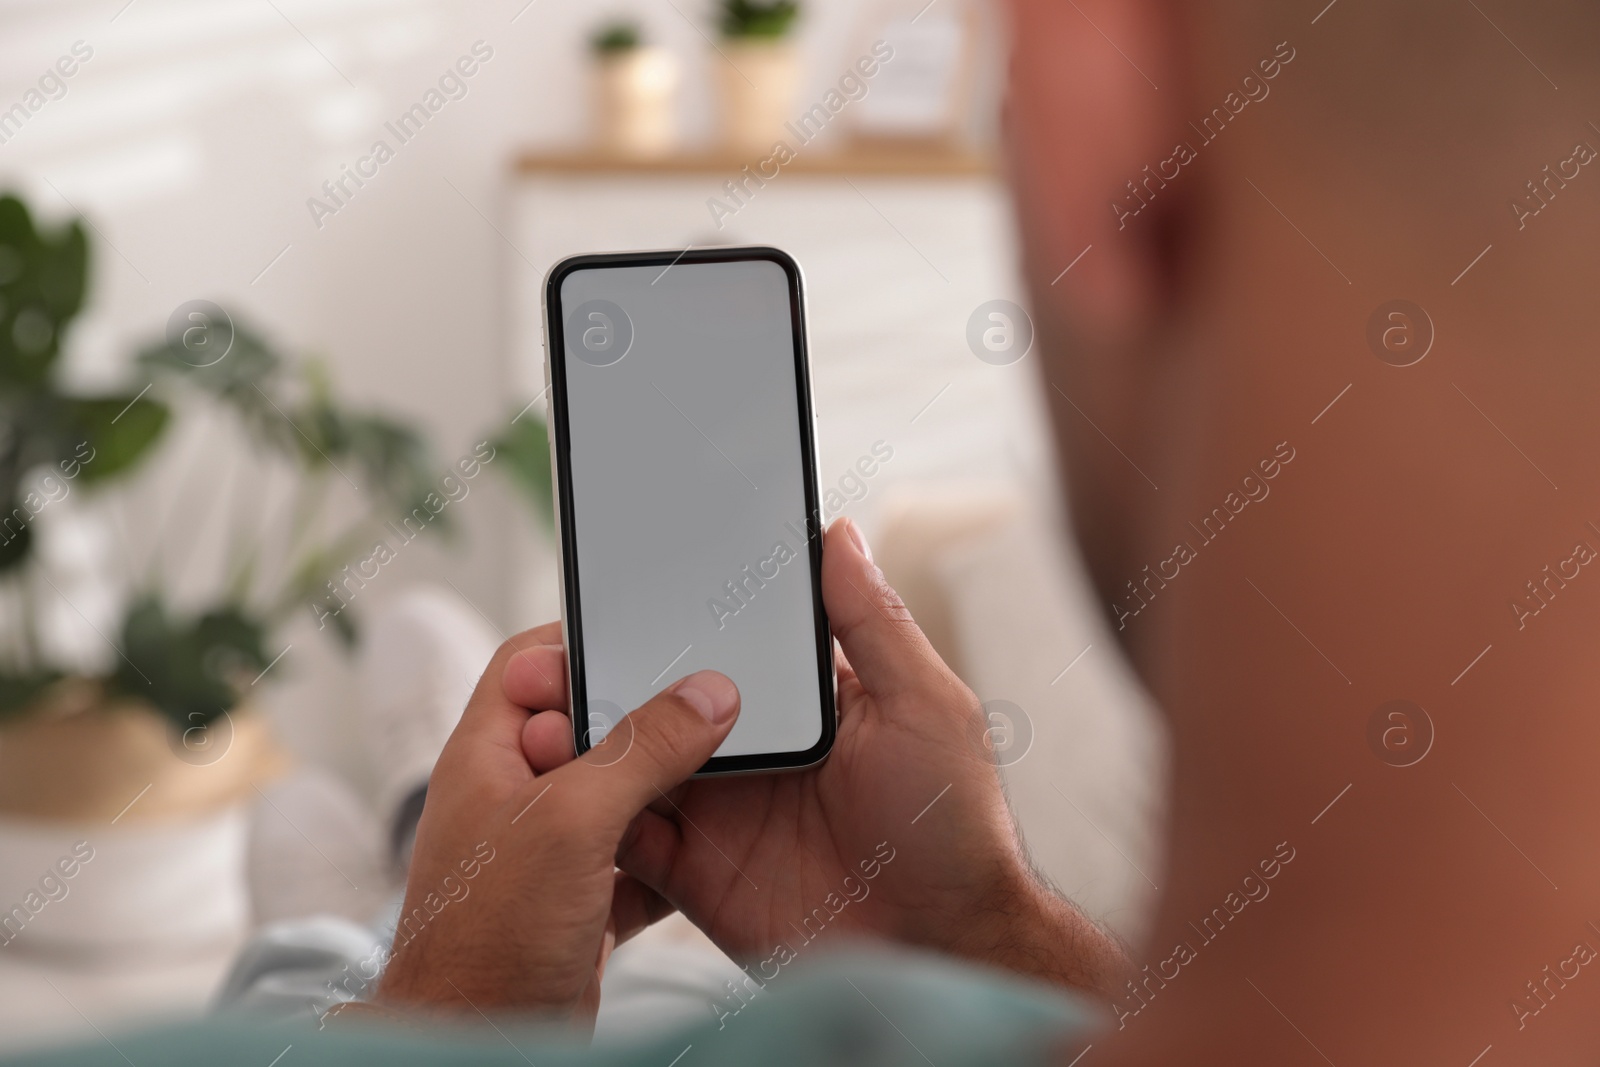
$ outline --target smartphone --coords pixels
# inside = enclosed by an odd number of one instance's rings
[[[734,680],[741,694],[741,716],[701,775],[804,768],[826,758],[836,732],[834,660],[821,591],[822,535],[802,272],[790,255],[766,246],[572,256],[553,266],[543,289],[551,446],[562,562],[563,619],[575,747],[580,754],[623,725],[626,713],[678,678],[702,669],[716,669]]]

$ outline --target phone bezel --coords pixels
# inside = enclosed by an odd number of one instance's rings
[[[788,282],[805,503],[820,700],[821,731],[818,742],[807,750],[714,757],[701,767],[696,776],[796,770],[821,763],[831,750],[837,731],[836,680],[831,631],[823,602],[821,580],[822,532],[812,391],[807,339],[803,274],[797,262],[786,253],[769,245],[656,251],[588,254],[564,258],[547,273],[542,292],[546,335],[545,362],[549,388],[550,435],[561,557],[563,631],[568,663],[568,694],[575,749],[580,756],[589,749],[586,685],[571,474],[565,358],[564,313],[561,303],[561,285],[569,275],[585,269],[628,267],[673,267],[709,263],[770,261],[782,267]]]

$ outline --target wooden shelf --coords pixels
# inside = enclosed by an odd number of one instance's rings
[[[786,174],[861,176],[948,177],[991,176],[997,173],[996,159],[987,154],[964,149],[925,145],[901,147],[852,145],[835,149],[797,150],[791,160],[780,168]],[[513,171],[520,176],[587,173],[592,174],[638,175],[701,174],[735,176],[747,165],[754,167],[768,158],[763,155],[710,148],[682,151],[658,157],[630,157],[583,149],[563,151],[531,150],[513,157]]]

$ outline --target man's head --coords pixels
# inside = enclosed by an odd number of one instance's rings
[[[1150,1005],[1140,1018],[1272,1022],[1300,1042],[1242,978],[1282,982],[1296,1023],[1343,1016],[1387,1037],[1382,1049],[1330,1034],[1332,1060],[1438,1053],[1437,1030],[1454,1016],[1488,1013],[1461,1062],[1522,1032],[1512,998],[1581,937],[1600,949],[1580,903],[1600,890],[1600,866],[1590,859],[1600,803],[1587,755],[1600,747],[1592,641],[1600,632],[1600,524],[1597,280],[1600,264],[1600,6],[1570,0],[1529,8],[1500,0],[1312,1],[1013,0],[1015,39],[1007,129],[1026,263],[1073,525],[1109,621],[1173,721],[1175,764],[1170,883],[1157,936],[1170,941],[1224,898],[1236,876],[1288,839],[1303,858],[1269,903],[1250,908],[1209,973]],[[1545,1041],[1595,1027],[1576,1010],[1567,1026],[1540,1024]]]
[[[1324,390],[1365,372],[1379,388],[1421,376],[1382,372],[1365,339],[1368,315],[1390,298],[1410,297],[1430,311],[1446,361],[1463,345],[1570,333],[1586,309],[1567,300],[1580,284],[1597,197],[1584,194],[1585,166],[1548,212],[1517,216],[1511,202],[1542,206],[1527,185],[1557,174],[1580,140],[1600,148],[1589,106],[1600,83],[1600,9],[1584,0],[1496,11],[1462,0],[1377,5],[1346,0],[1304,4],[1014,0],[1016,39],[1007,126],[1029,278],[1047,351],[1046,374],[1080,410],[1051,388],[1086,549],[1108,609],[1146,545],[1134,544],[1157,502],[1154,467],[1182,480],[1194,469],[1196,442],[1175,419],[1192,419],[1219,379],[1245,370],[1280,402],[1322,405]],[[1218,399],[1268,437],[1305,421],[1286,408],[1281,424],[1233,392]],[[1500,251],[1457,282],[1459,272],[1492,242]]]

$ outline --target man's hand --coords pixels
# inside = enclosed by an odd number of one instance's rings
[[[814,940],[829,946],[868,936],[921,945],[1065,984],[1110,993],[1123,978],[1127,961],[1115,942],[1039,882],[1024,856],[986,737],[986,723],[976,696],[939,659],[877,567],[855,525],[840,519],[825,536],[823,597],[843,655],[838,656],[840,724],[834,749],[825,764],[800,772],[693,781],[656,799],[630,826],[618,854],[618,866],[678,908],[737,961],[756,964],[763,978]],[[546,712],[530,721],[527,755],[536,766],[555,766],[572,755],[566,716]],[[514,660],[505,672],[508,697],[526,706],[540,707],[541,679]]]
[[[658,893],[614,868],[620,840],[641,808],[694,773],[725,739],[738,713],[738,693],[729,679],[708,670],[685,678],[626,717],[626,724],[580,759],[536,773],[524,753],[524,736],[539,734],[527,710],[506,698],[503,680],[514,662],[523,703],[536,707],[565,705],[565,679],[559,625],[528,632],[501,646],[435,766],[418,832],[394,949],[375,1001],[389,1007],[448,1013],[539,1012],[592,1026],[604,964],[613,946],[672,910]]]

